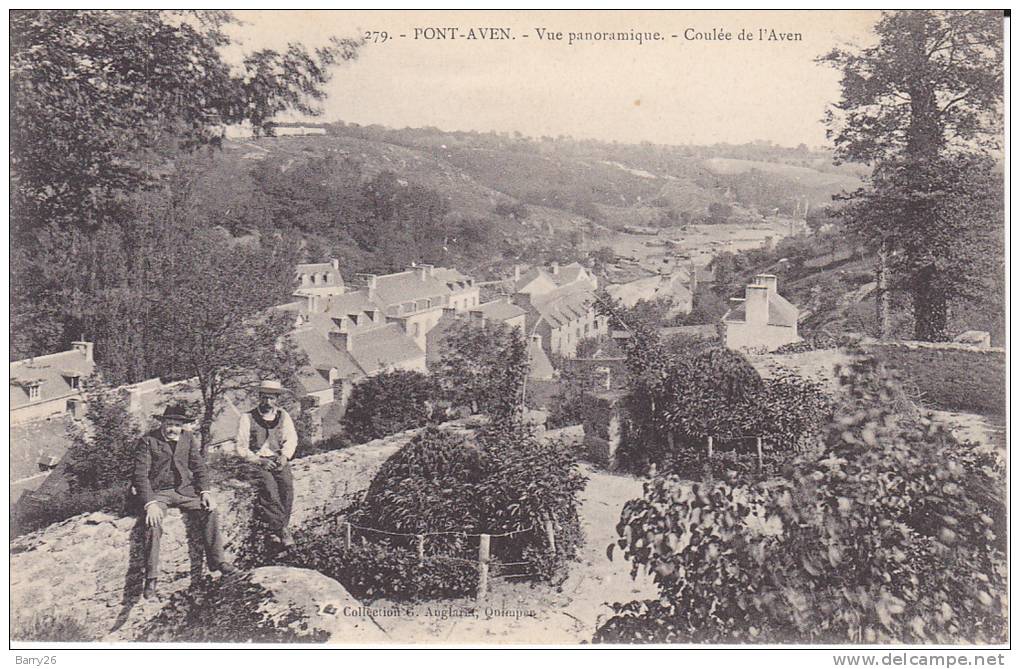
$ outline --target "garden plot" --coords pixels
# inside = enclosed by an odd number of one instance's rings
[[[657,597],[657,590],[650,576],[640,573],[636,579],[630,577],[630,564],[618,556],[611,563],[606,556],[607,545],[617,539],[615,529],[624,503],[642,495],[642,479],[588,470],[590,479],[582,497],[581,518],[586,540],[577,561],[571,563],[568,577],[561,585],[514,583],[499,579],[493,580],[487,600],[480,602],[467,598],[398,606],[415,611],[413,616],[375,616],[376,621],[396,643],[460,643],[569,644],[590,641],[598,624],[612,615],[609,603]],[[383,599],[370,603],[373,610],[396,607]]]

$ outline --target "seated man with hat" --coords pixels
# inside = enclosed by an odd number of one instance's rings
[[[146,558],[144,594],[146,599],[155,599],[163,518],[168,508],[179,508],[202,526],[206,560],[210,569],[227,576],[238,569],[225,559],[218,515],[210,489],[205,460],[197,440],[185,426],[193,420],[183,405],[174,404],[165,408],[162,414],[156,416],[161,426],[142,437],[136,451],[132,484],[144,507],[146,526]]]
[[[294,541],[288,527],[293,505],[293,481],[289,462],[294,456],[298,441],[296,429],[290,416],[279,404],[280,397],[284,391],[280,381],[266,380],[261,383],[258,390],[258,406],[240,416],[236,441],[237,453],[242,457],[259,465],[261,473],[261,486],[257,504],[261,517],[275,538],[286,548],[293,546]]]

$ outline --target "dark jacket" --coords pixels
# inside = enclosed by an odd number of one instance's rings
[[[182,432],[176,446],[165,440],[158,428],[141,438],[137,447],[132,482],[142,505],[152,501],[156,492],[161,490],[172,489],[185,496],[197,496],[199,493],[210,489],[208,479],[206,464],[196,437],[187,431]]]

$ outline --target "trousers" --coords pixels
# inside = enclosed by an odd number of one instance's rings
[[[291,469],[289,463],[281,467],[270,468],[264,465],[261,469],[261,484],[257,503],[261,517],[271,532],[278,533],[285,529],[289,524],[292,511],[294,495]]]
[[[225,559],[218,512],[208,510],[202,507],[200,498],[182,495],[171,489],[159,491],[155,494],[155,500],[166,513],[168,508],[177,508],[188,515],[191,521],[201,524],[206,561],[209,569],[215,571]],[[145,572],[146,578],[157,578],[159,571],[160,545],[163,531],[161,524],[154,527],[146,527],[146,565]],[[142,516],[144,523],[145,513],[143,509]]]

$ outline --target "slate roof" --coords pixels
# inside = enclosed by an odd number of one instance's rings
[[[544,294],[533,296],[531,303],[535,310],[554,327],[559,327],[587,316],[592,295],[590,291],[584,290],[577,286],[567,286]]]
[[[10,363],[10,410],[19,409],[20,407],[79,394],[78,390],[72,388],[67,373],[75,373],[81,378],[89,376],[94,370],[94,362],[88,360],[82,352],[73,350],[46,355]],[[37,381],[39,385],[39,399],[29,400],[29,385],[30,381]]]
[[[797,308],[778,293],[773,292],[769,294],[768,307],[768,325],[787,327],[793,327],[797,325],[799,312]],[[730,322],[744,322],[746,318],[746,303],[741,302],[729,310],[724,316],[724,320]]]
[[[622,301],[625,306],[632,307],[640,300],[652,300],[662,297],[670,297],[677,303],[682,304],[689,303],[693,297],[686,283],[685,274],[677,274],[670,276],[654,276],[635,280],[627,283],[607,286],[607,291],[611,296]]]
[[[540,279],[547,285],[558,287],[564,287],[579,280],[582,274],[588,271],[580,264],[575,262],[558,268],[555,274],[550,269],[537,267],[530,269],[521,275],[520,280],[516,281],[514,287],[514,292],[524,292],[530,284]]]
[[[387,367],[420,359],[424,360],[425,353],[411,338],[404,334],[399,325],[394,323],[365,332],[353,335],[351,354],[361,369],[370,375]]]
[[[317,389],[322,390],[329,386],[328,379],[329,370],[336,368],[341,378],[353,380],[365,376],[365,373],[349,351],[339,348],[329,341],[328,336],[313,327],[303,327],[291,332],[291,338],[300,350],[308,356],[308,367],[317,372],[326,372],[325,388],[316,382]],[[299,379],[309,392],[306,381],[311,382],[311,378],[305,378],[307,374],[300,374]]]
[[[526,314],[526,311],[518,306],[509,302],[504,299],[500,299],[481,304],[470,310],[473,313],[479,313],[489,320],[502,322]]]

